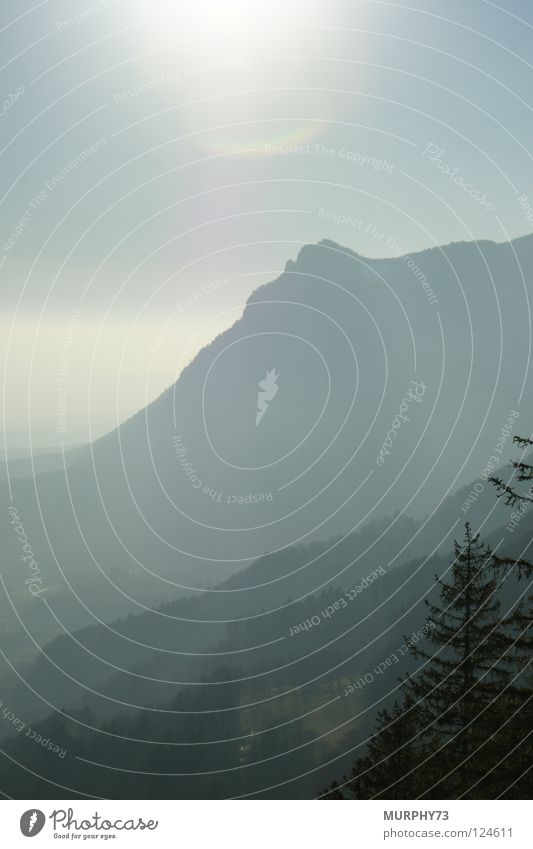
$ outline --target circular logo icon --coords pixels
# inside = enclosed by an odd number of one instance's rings
[[[23,813],[20,819],[20,829],[23,835],[27,837],[32,837],[37,835],[44,827],[46,820],[45,814],[41,811],[37,809],[30,809]]]

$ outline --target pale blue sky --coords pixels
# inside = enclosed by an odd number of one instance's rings
[[[183,3],[165,0],[5,3],[0,14],[3,108],[0,124],[1,174],[0,251],[3,303],[3,345],[16,306],[15,338],[9,346],[8,430],[27,425],[29,397],[32,420],[47,428],[56,417],[56,372],[72,309],[82,311],[70,353],[69,440],[74,441],[108,429],[160,393],[197,349],[236,318],[252,288],[274,276],[302,244],[328,237],[368,256],[390,255],[390,239],[407,252],[462,239],[506,240],[532,231],[525,204],[533,201],[531,137],[533,129],[532,8],[528,2],[374,2],[370,0],[257,3],[253,0]],[[180,314],[155,354],[151,350],[171,312]],[[448,174],[463,178],[474,198]]]

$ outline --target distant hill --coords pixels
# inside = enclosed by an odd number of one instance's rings
[[[305,246],[277,279],[259,288],[250,298],[240,319],[199,353],[171,387],[145,409],[93,445],[76,450],[65,472],[52,456],[38,463],[39,474],[0,483],[2,511],[14,503],[41,570],[44,592],[40,600],[29,596],[17,538],[7,517],[1,525],[3,591],[0,606],[10,656],[14,662],[30,662],[38,648],[63,630],[108,621],[216,586],[266,554],[345,534],[399,511],[419,519],[440,506],[437,535],[424,529],[398,558],[449,548],[453,528],[467,516],[483,521],[488,514],[499,509],[481,475],[492,457],[504,464],[512,454],[511,432],[529,431],[533,415],[533,392],[525,369],[529,328],[524,292],[532,296],[533,235],[504,245],[490,242],[459,243],[393,259],[366,259],[330,241]],[[481,487],[467,513],[450,494],[471,483]],[[513,410],[520,412],[502,443],[502,430]],[[493,514],[488,528],[505,524]],[[265,406],[258,422],[258,403]]]

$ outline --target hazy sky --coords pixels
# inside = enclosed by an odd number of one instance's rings
[[[490,3],[478,0],[383,2],[372,0],[286,2],[245,0],[99,0],[29,3],[3,4],[0,19],[3,104],[0,108],[1,200],[0,256],[3,303],[0,334],[8,371],[4,394],[8,447],[27,443],[29,418],[36,445],[75,442],[105,432],[159,394],[201,346],[238,317],[248,295],[258,284],[273,278],[304,243],[330,238],[370,257],[405,252],[452,241],[489,238],[500,242],[532,231],[532,188],[533,69],[530,63],[533,11],[529,2]],[[67,411],[65,432],[58,434],[58,372]]]

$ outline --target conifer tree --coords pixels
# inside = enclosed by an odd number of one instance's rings
[[[533,679],[531,668],[533,653],[533,594],[526,592],[525,598],[514,614],[513,621],[515,639],[513,653],[518,693],[517,705],[512,720],[517,733],[509,734],[509,755],[503,766],[508,778],[507,791],[503,794],[509,798],[531,798],[533,790]],[[496,487],[498,494],[512,510],[508,529],[512,532],[517,528],[533,503],[533,465],[524,459],[525,453],[533,447],[533,437],[513,436],[513,443],[523,450],[522,456],[517,460],[511,460],[511,466],[514,470],[508,482],[496,476],[489,479]],[[533,564],[524,558],[499,557],[494,559],[501,572],[507,574],[513,572],[517,579],[527,578],[530,583],[533,576]]]
[[[428,602],[428,640],[432,651],[415,644],[411,654],[422,663],[417,672],[406,680],[405,690],[414,700],[426,734],[433,729],[441,745],[427,764],[428,791],[433,797],[452,798],[470,792],[470,788],[498,756],[502,718],[511,701],[515,701],[517,694],[513,685],[511,621],[502,619],[493,551],[475,536],[467,522],[463,546],[455,542],[455,555],[449,580],[438,579],[439,603]]]
[[[381,710],[378,714],[376,729],[369,742],[367,753],[354,763],[350,777],[344,777],[341,783],[335,782],[324,793],[327,800],[352,798],[361,799],[411,799],[417,796],[416,789],[418,777],[417,768],[426,754],[416,740],[417,727],[415,706],[410,696],[405,693],[401,704],[396,702],[391,710]]]
[[[503,497],[507,505],[513,507],[520,505],[521,510],[526,508],[533,503],[533,465],[524,461],[523,456],[518,460],[511,460],[511,467],[515,470],[507,483],[503,479],[496,476],[489,477],[489,481],[494,484],[498,492],[498,497]],[[533,446],[533,438],[526,437],[514,436],[513,443],[523,450],[524,453]],[[517,483],[532,482],[532,485],[527,490],[518,487]]]
[[[428,613],[424,642],[412,639],[409,647],[418,667],[402,681],[402,700],[389,712],[380,712],[376,732],[370,743],[367,754],[354,765],[352,776],[343,790],[334,793],[359,798],[490,798],[503,789],[502,772],[495,767],[507,757],[511,737],[506,719],[521,706],[523,696],[513,682],[515,659],[512,650],[516,616],[501,618],[497,566],[492,550],[481,542],[466,523],[464,544],[455,543],[455,555],[447,579],[437,577],[438,599],[427,601]]]

